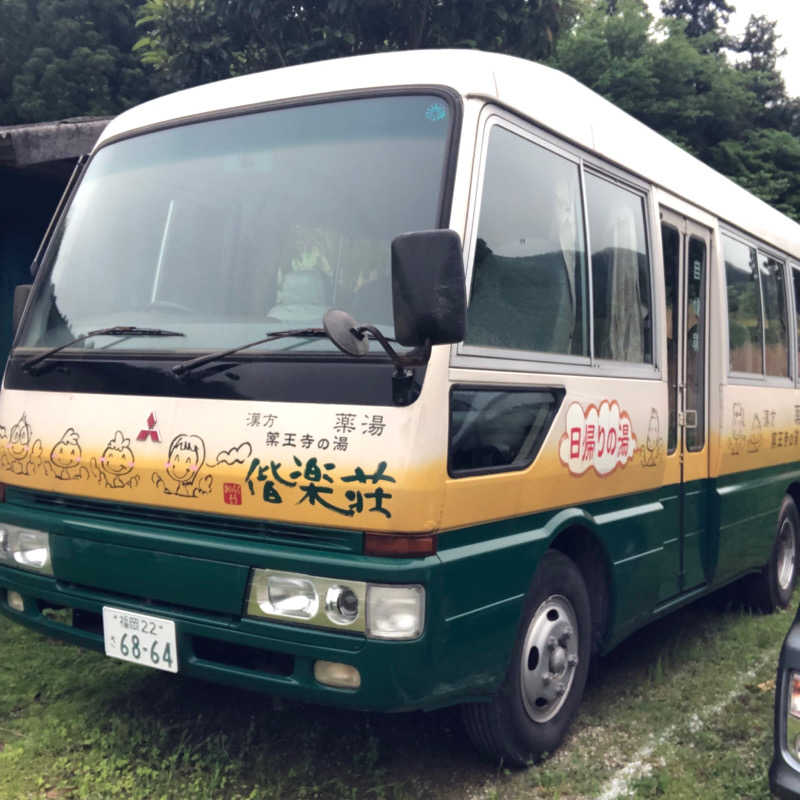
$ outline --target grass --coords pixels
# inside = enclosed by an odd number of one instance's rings
[[[768,798],[767,771],[771,755],[773,683],[780,645],[791,621],[790,613],[757,616],[725,603],[730,591],[684,609],[630,638],[605,659],[590,680],[580,714],[565,745],[554,756],[525,771],[502,770],[479,760],[464,736],[456,710],[388,716],[308,706],[185,679],[123,663],[47,639],[0,618],[0,798],[44,798],[54,800],[77,798],[223,798],[230,800],[285,798],[473,798],[591,798],[600,796],[624,767],[631,768],[624,786],[640,798]]]

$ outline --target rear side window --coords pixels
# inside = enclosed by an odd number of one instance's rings
[[[577,164],[503,128],[495,127],[490,134],[472,282],[466,343],[506,349],[589,356],[586,261],[579,169]]]
[[[794,267],[791,271],[793,282],[795,315],[796,323],[796,328],[798,332],[797,343],[798,351],[795,356],[797,358],[798,366],[798,374],[800,374],[800,270]]]
[[[589,219],[593,287],[594,331],[594,353],[599,358],[630,362],[652,362],[649,266],[646,237],[644,199],[639,195],[599,177],[586,173],[586,184]]]
[[[724,236],[724,251],[727,286],[729,337],[729,366],[732,371],[761,374],[763,370],[762,349],[762,317],[756,249]]]
[[[775,259],[759,253],[759,268],[764,304],[764,317],[765,363],[767,375],[789,377],[789,333],[786,302],[786,290],[783,264]]]
[[[727,289],[729,337],[729,368],[733,372],[780,377],[790,377],[790,341],[785,264],[748,243],[723,234]]]

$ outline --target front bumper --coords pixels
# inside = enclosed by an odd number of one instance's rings
[[[409,643],[367,641],[364,637],[310,630],[253,619],[236,619],[157,602],[146,602],[116,593],[64,584],[57,580],[6,568],[0,568],[0,612],[10,619],[47,635],[103,652],[102,607],[107,605],[175,620],[179,658],[179,674],[318,703],[377,710],[396,710],[424,707],[431,689],[425,680],[428,647],[425,638]],[[313,677],[313,663],[318,659],[352,664],[362,672],[362,686],[357,692],[320,685]],[[24,612],[15,611],[7,602],[7,591],[16,591],[23,597]],[[45,614],[49,609],[71,609],[73,616]]]
[[[485,563],[484,547],[452,551],[448,558],[389,559],[363,556],[357,544],[321,546],[312,539],[294,542],[214,528],[215,518],[178,519],[165,514],[145,520],[115,506],[85,508],[66,502],[60,507],[44,501],[39,506],[25,493],[11,493],[0,507],[0,520],[49,532],[55,578],[0,566],[0,614],[47,635],[103,652],[102,608],[106,605],[175,621],[180,674],[310,702],[379,711],[428,709],[487,697],[503,679],[519,611],[519,596],[475,607],[475,586],[471,578],[453,580],[452,573],[474,575],[473,563]],[[312,628],[244,616],[250,571],[255,567],[386,584],[422,584],[426,591],[426,621],[423,636],[411,642],[370,640],[362,634]],[[319,659],[353,665],[361,674],[360,689],[340,689],[321,684],[314,679],[314,662]],[[9,590],[22,595],[25,611],[17,611],[8,604]],[[453,614],[454,603],[474,610]],[[51,614],[48,609],[72,609],[72,614]]]

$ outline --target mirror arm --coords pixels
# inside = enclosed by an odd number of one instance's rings
[[[389,357],[395,367],[395,377],[405,377],[407,368],[425,365],[430,358],[431,350],[431,343],[427,340],[424,346],[415,348],[406,355],[402,355],[396,352],[388,340],[377,327],[370,325],[362,325],[352,329],[352,333],[361,340],[367,332],[377,340]]]

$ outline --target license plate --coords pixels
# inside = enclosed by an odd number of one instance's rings
[[[171,620],[111,607],[102,607],[105,651],[107,656],[134,663],[174,673],[178,673],[178,659],[175,623]]]

